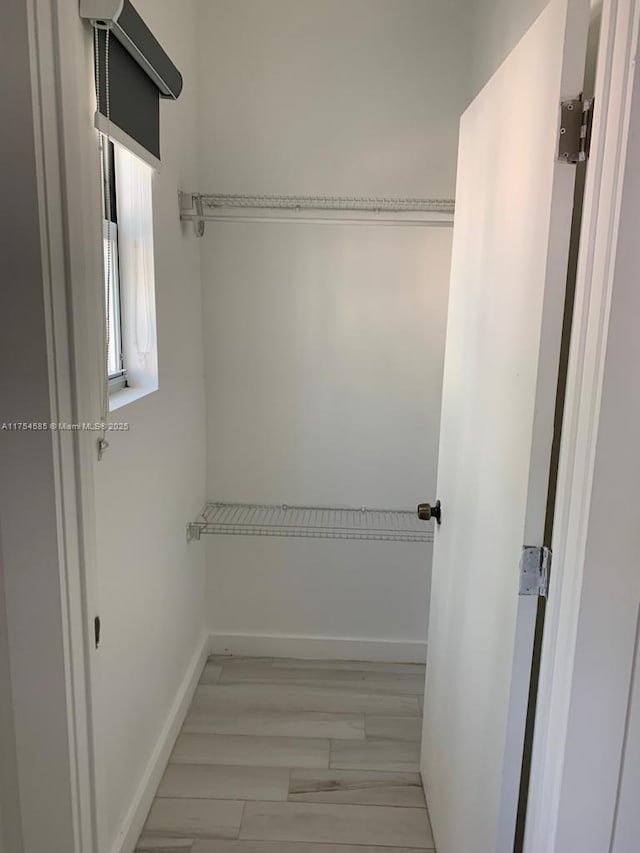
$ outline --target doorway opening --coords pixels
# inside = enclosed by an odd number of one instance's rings
[[[154,306],[133,303],[122,336],[140,341],[150,310],[158,324],[157,382],[144,399],[124,400],[116,415],[127,428],[112,431],[92,469],[93,533],[101,641],[92,662],[95,706],[112,709],[95,722],[95,755],[107,807],[100,829],[104,849],[140,847],[224,851],[224,840],[298,845],[325,843],[455,851],[472,836],[505,851],[522,842],[525,780],[533,716],[526,703],[543,604],[518,588],[517,567],[522,549],[550,545],[541,500],[557,451],[553,433],[562,413],[557,379],[566,355],[562,328],[576,168],[556,161],[559,97],[582,93],[588,17],[578,3],[552,0],[484,86],[472,86],[471,33],[467,4],[377,3],[320,4],[202,2],[149,4],[138,0],[109,29],[111,39],[138,17],[179,68],[184,84],[164,93],[155,80],[153,143],[113,130],[120,118],[98,99],[98,131],[153,166]],[[545,70],[535,105],[539,138],[525,140],[505,117],[520,108],[522,88],[540,66]],[[483,778],[482,794],[472,798],[461,768],[470,759],[468,779]],[[91,46],[93,12],[86,12],[83,47]],[[441,518],[415,509],[442,500]],[[435,837],[420,791],[425,779]],[[122,709],[113,708],[113,695],[127,695]],[[430,661],[423,701],[426,651]]]

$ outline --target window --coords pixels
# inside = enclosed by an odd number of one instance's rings
[[[105,331],[107,343],[107,365],[110,411],[158,389],[156,338],[152,189],[153,169],[125,148],[103,136],[101,143],[103,163],[103,235],[105,310]]]
[[[106,315],[105,319],[107,347],[107,372],[110,393],[127,386],[127,377],[122,349],[121,305],[119,263],[117,201],[114,143],[101,137],[101,151],[103,163],[103,241],[104,277]]]

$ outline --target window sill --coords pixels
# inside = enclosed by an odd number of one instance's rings
[[[141,386],[137,387],[128,387],[115,391],[109,395],[109,411],[112,412],[128,405],[143,397],[153,393],[158,390],[157,387],[148,387]]]

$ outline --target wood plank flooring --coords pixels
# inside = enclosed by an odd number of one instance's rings
[[[209,659],[136,849],[148,853],[431,853],[434,848],[419,772],[419,761],[424,667],[420,665],[335,661],[219,657]]]

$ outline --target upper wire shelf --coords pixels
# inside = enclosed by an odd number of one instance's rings
[[[399,198],[380,197],[266,195],[189,193],[179,192],[180,220],[193,222],[196,236],[203,236],[206,221],[233,221],[252,222],[267,221],[286,222],[390,224],[427,225],[452,225],[455,203],[453,199]]]
[[[454,213],[454,200],[446,199],[394,198],[320,196],[262,195],[232,194],[200,194],[203,205],[210,208],[243,208],[266,209],[342,211],[395,212],[425,212]]]
[[[379,541],[433,542],[432,526],[419,519],[414,511],[377,509],[251,504],[208,502],[199,518],[187,525],[187,541],[198,540],[202,534],[251,535],[305,538],[340,539]]]

